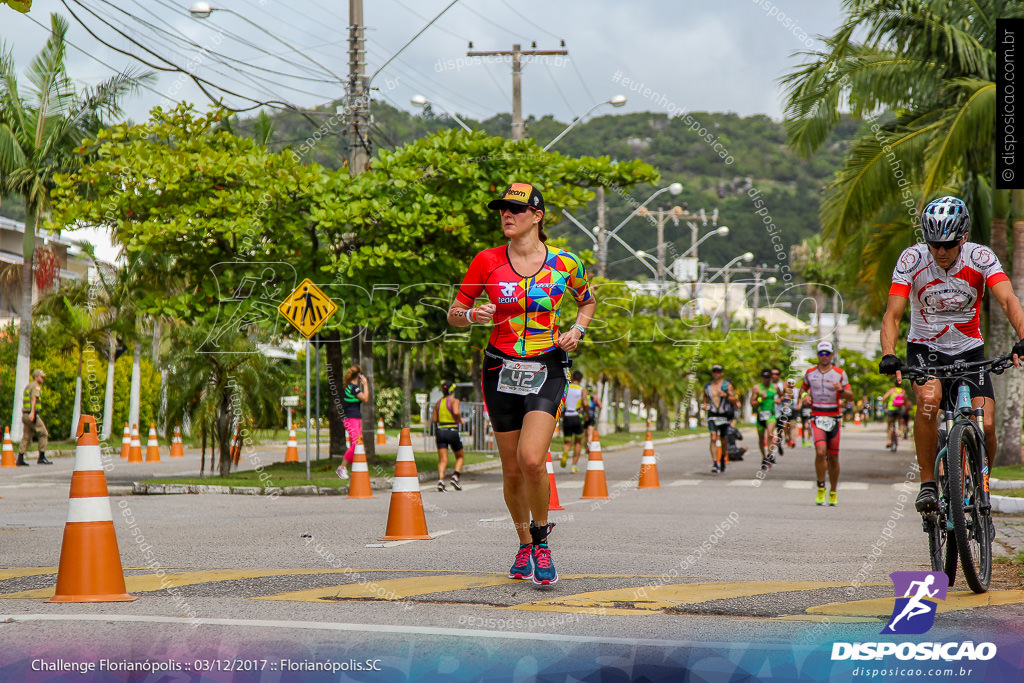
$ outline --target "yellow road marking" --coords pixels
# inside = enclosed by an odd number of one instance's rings
[[[494,574],[463,574],[459,575],[440,575],[373,581],[340,585],[282,593],[264,597],[252,598],[259,600],[316,601],[339,598],[344,599],[373,599],[396,600],[418,595],[516,583],[520,581]]]
[[[944,612],[971,609],[988,606],[997,606],[1024,603],[1024,590],[991,590],[978,595],[970,591],[960,591],[948,593],[945,601],[937,601],[937,612]],[[809,608],[805,611],[810,614],[886,617],[891,615],[895,601],[895,597],[825,604]]]
[[[15,578],[53,574],[57,574],[57,567],[45,567],[41,568],[9,569],[0,570],[0,580]]]
[[[231,569],[214,569],[189,572],[173,573],[165,573],[162,578],[156,574],[130,575],[125,577],[127,592],[132,593],[157,591],[166,588],[221,581],[277,576],[346,573],[345,569],[316,569],[312,570],[296,569],[261,570]],[[43,588],[0,595],[0,599],[44,599],[54,596],[55,587]],[[351,572],[370,571],[372,570],[350,570]],[[50,571],[38,573],[54,573]]]
[[[846,586],[846,583],[824,582],[770,581],[766,582],[730,582],[671,584],[588,592],[567,596],[560,596],[513,606],[513,609],[566,612],[604,610],[601,614],[625,615],[643,613],[655,613],[663,609],[683,604],[694,604],[715,600],[781,592],[803,591]],[[631,604],[631,608],[622,605]]]

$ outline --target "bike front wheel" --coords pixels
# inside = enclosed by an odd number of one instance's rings
[[[954,425],[948,439],[947,467],[949,490],[949,511],[952,518],[957,549],[965,579],[973,592],[980,593],[987,591],[991,579],[992,561],[990,528],[987,515],[981,512],[981,503],[983,482],[981,469],[982,449],[972,424],[961,422]]]

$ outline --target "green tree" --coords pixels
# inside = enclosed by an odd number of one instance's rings
[[[99,128],[105,117],[121,115],[120,103],[125,96],[135,90],[148,76],[123,71],[94,87],[76,91],[66,71],[66,21],[54,13],[51,17],[51,34],[42,50],[31,63],[28,73],[28,93],[22,93],[11,51],[4,46],[0,47],[0,192],[17,194],[23,199],[25,210],[20,314],[21,318],[20,344],[17,365],[16,388],[27,384],[31,355],[32,283],[37,224],[50,213],[50,195],[57,174],[80,167],[83,158],[75,152],[83,139]],[[12,432],[21,433],[20,406],[16,400],[12,410]]]

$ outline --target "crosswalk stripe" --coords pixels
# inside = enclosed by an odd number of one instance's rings
[[[783,488],[792,489],[811,489],[815,487],[815,483],[810,481],[800,480],[785,480],[783,483]]]
[[[979,607],[1018,604],[1024,602],[1024,590],[991,590],[981,594],[976,594],[971,591],[959,591],[947,593],[946,599],[936,603],[937,611],[944,612],[971,609]],[[891,616],[895,602],[895,597],[832,603],[810,607],[805,611],[809,614],[869,617],[886,617]]]
[[[702,482],[699,480],[683,479],[685,480],[677,480],[670,483],[669,486],[689,486],[698,485]]]
[[[412,596],[500,585],[521,583],[521,580],[493,574],[471,574],[467,575],[437,575],[352,583],[305,590],[287,592],[253,599],[258,600],[293,601],[304,601],[311,602],[334,599],[367,599],[398,600]]]

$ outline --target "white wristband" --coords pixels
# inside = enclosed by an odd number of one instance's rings
[[[476,323],[474,311],[476,309],[470,308],[471,309],[466,309],[465,314],[466,319],[471,323]]]

